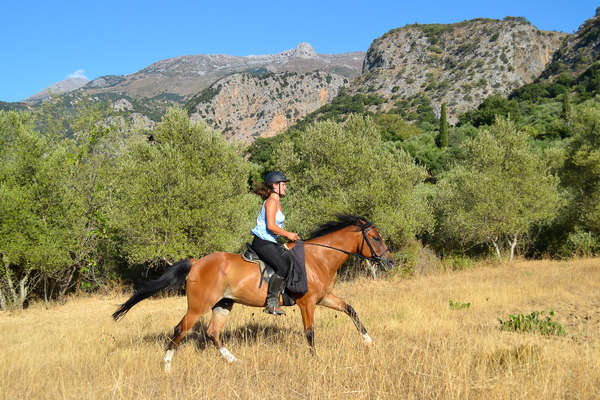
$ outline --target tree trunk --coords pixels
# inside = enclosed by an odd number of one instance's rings
[[[22,308],[28,295],[29,289],[28,283],[31,271],[28,271],[23,278],[18,281],[18,291],[13,282],[9,268],[5,268],[4,280],[7,286],[6,295],[0,288],[0,307],[4,310],[11,308]]]
[[[511,243],[510,244],[511,248],[510,249],[510,255],[509,262],[512,262],[514,257],[514,252],[517,244],[518,238],[518,234],[515,234]]]
[[[19,307],[22,308],[24,304],[29,291],[29,286],[28,288],[27,283],[29,279],[31,271],[29,270],[21,280],[20,279],[19,286]]]
[[[9,310],[8,309],[8,306],[6,298],[3,292],[2,286],[0,284],[0,310],[5,311]]]
[[[501,263],[502,261],[501,252],[499,247],[498,245],[498,241],[495,239],[493,239],[491,240],[495,248],[497,255],[498,258]]]
[[[73,265],[67,273],[67,277],[66,278],[61,284],[58,295],[58,300],[62,302],[64,301],[64,297],[69,287],[75,272],[77,269],[77,267]]]

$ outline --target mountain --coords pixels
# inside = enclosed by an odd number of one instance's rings
[[[543,72],[540,78],[552,80],[564,72],[571,77],[576,77],[591,67],[596,62],[600,59],[600,6],[596,11],[595,16],[589,19],[582,24],[574,35],[570,35],[561,45],[554,55],[551,62]]]
[[[238,72],[265,73],[293,72],[304,73],[316,70],[340,75],[350,79],[360,75],[365,52],[353,52],[335,55],[318,54],[309,43],[300,43],[297,47],[278,54],[241,56],[219,55],[194,55],[177,57],[159,61],[133,74],[125,76],[104,76],[89,82],[83,89],[90,94],[116,93],[135,98],[165,99],[178,103],[182,103],[224,77]]]
[[[545,68],[567,34],[539,30],[522,17],[508,17],[503,20],[477,19],[454,24],[409,25],[388,32],[373,42],[366,55],[361,76],[353,82],[347,93],[352,95],[359,93],[377,95],[384,100],[373,109],[378,112],[387,112],[399,107],[406,107],[414,97],[427,96],[438,114],[442,103],[447,103],[449,120],[455,123],[459,114],[476,107],[488,96],[494,94],[506,95],[516,88],[535,80]]]
[[[192,119],[202,119],[222,132],[229,139],[248,143],[259,137],[270,137],[288,128],[311,112],[328,103],[337,95],[339,88],[349,83],[348,79],[338,74],[316,70],[312,72],[293,72],[254,74],[244,73],[233,74],[218,81],[188,102],[187,107]]]
[[[81,77],[72,77],[56,83],[33,95],[22,101],[29,104],[36,103],[48,99],[52,95],[58,95],[70,92],[80,88],[90,82],[87,78]]]

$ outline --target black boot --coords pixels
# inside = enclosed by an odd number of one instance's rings
[[[279,305],[279,295],[283,290],[285,282],[283,277],[275,273],[271,277],[269,283],[266,304],[264,311],[266,313],[276,315],[285,315],[284,311]]]

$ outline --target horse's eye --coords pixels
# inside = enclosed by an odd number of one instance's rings
[[[381,241],[380,237],[374,237],[373,239],[378,242]]]

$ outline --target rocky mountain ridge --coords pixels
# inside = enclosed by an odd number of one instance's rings
[[[508,17],[503,20],[477,19],[454,24],[410,25],[390,31],[373,42],[364,61],[363,74],[352,83],[348,94],[367,93],[378,95],[385,100],[374,111],[387,112],[397,107],[398,102],[424,95],[430,99],[434,108],[438,113],[442,103],[447,103],[449,120],[455,123],[459,114],[476,107],[490,94],[506,95],[516,88],[535,80],[545,68],[567,34],[539,30],[523,18]]]
[[[80,88],[86,85],[89,81],[89,79],[82,77],[70,77],[62,81],[58,82],[31,96],[22,101],[25,103],[29,103],[30,104],[42,101],[49,98],[51,96],[58,95],[70,92]]]
[[[316,70],[340,75],[350,79],[360,74],[365,52],[353,52],[335,55],[318,54],[309,43],[300,43],[297,47],[277,54],[267,55],[234,56],[228,55],[194,55],[177,57],[159,61],[133,74],[124,76],[103,76],[87,84],[83,89],[90,94],[111,93],[119,93],[136,98],[165,99],[178,103],[184,102],[194,95],[207,88],[218,80],[233,73],[244,72],[266,73],[291,72],[304,73]]]

